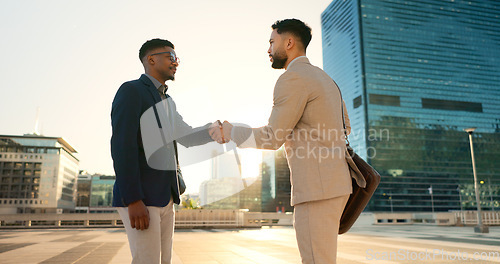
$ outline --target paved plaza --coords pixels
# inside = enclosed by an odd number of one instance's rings
[[[446,227],[415,225],[381,226],[355,226],[350,232],[339,237],[338,263],[382,263],[386,264],[397,263],[500,263],[500,227],[490,227],[490,234],[475,234],[472,227]],[[13,263],[18,264],[39,263],[90,263],[94,264],[105,263],[130,263],[131,258],[124,229],[119,228],[93,229],[34,229],[0,230],[0,264]],[[174,241],[174,264],[215,263],[234,264],[255,263],[265,264],[300,263],[293,227],[273,227],[258,229],[176,229]]]

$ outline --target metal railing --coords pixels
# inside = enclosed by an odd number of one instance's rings
[[[374,213],[374,220],[375,224],[420,224],[443,225],[452,226],[473,225],[477,225],[477,211],[454,211],[452,212],[420,213],[403,212],[399,213]],[[483,224],[490,226],[500,225],[500,212],[494,212],[482,211]]]
[[[466,225],[477,225],[478,223],[477,215],[477,211],[458,211],[454,212],[455,217],[459,220],[461,224]],[[491,226],[496,225],[500,225],[500,212],[486,211],[481,211],[482,219],[483,224],[486,225]]]
[[[261,213],[249,212],[246,210],[212,210],[203,209],[199,210],[180,210],[176,211],[176,228],[230,228],[253,227],[284,225],[292,226],[292,214],[278,213]],[[0,215],[0,229],[4,228],[52,228],[79,227],[83,228],[90,227],[122,227],[123,224],[118,213],[85,213],[63,214],[10,214]]]

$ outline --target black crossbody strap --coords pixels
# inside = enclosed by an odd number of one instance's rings
[[[177,143],[177,142],[175,139],[173,142],[175,154],[176,163],[177,167],[178,170],[180,167],[178,156]]]
[[[175,140],[173,140],[174,149],[177,168],[178,169],[180,168],[178,156],[177,145],[177,141]],[[156,109],[156,105],[153,105],[153,109],[155,114],[156,119],[157,119],[158,126],[161,130],[161,123],[157,108]],[[164,145],[166,146],[167,144],[166,140],[162,132],[160,130],[161,137]]]

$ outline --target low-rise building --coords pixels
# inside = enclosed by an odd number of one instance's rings
[[[79,168],[79,160],[76,156],[77,151],[66,141],[60,137],[49,137],[34,135],[13,136],[9,135],[0,135],[0,214],[33,213],[58,213],[74,211],[76,199],[76,185]]]

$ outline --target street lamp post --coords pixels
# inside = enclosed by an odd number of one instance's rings
[[[391,192],[389,197],[391,208],[391,213],[393,213],[393,205],[392,196],[392,192]]]
[[[459,195],[460,207],[460,217],[461,223],[465,223],[465,219],[463,211],[462,200],[461,192],[460,187],[459,185],[457,188],[457,190]]]
[[[469,138],[471,153],[473,171],[474,181],[475,192],[477,208],[477,212],[478,224],[474,229],[475,233],[489,233],[489,231],[488,227],[483,225],[482,220],[481,208],[480,203],[479,186],[478,186],[476,170],[474,152],[473,147],[472,134],[475,130],[477,128],[467,128],[463,130],[465,131],[469,134]]]
[[[389,202],[390,200],[391,213],[393,213],[393,209],[392,196],[392,192],[388,195],[390,195],[388,198]],[[385,197],[387,194],[385,193],[381,194]]]
[[[494,206],[494,202],[492,193],[491,184],[491,178],[489,178],[488,181],[488,188],[490,196],[491,210],[494,212],[495,211]]]
[[[432,184],[429,189],[428,187],[429,194],[430,192],[431,200],[432,213],[434,213],[434,206],[433,193]]]

